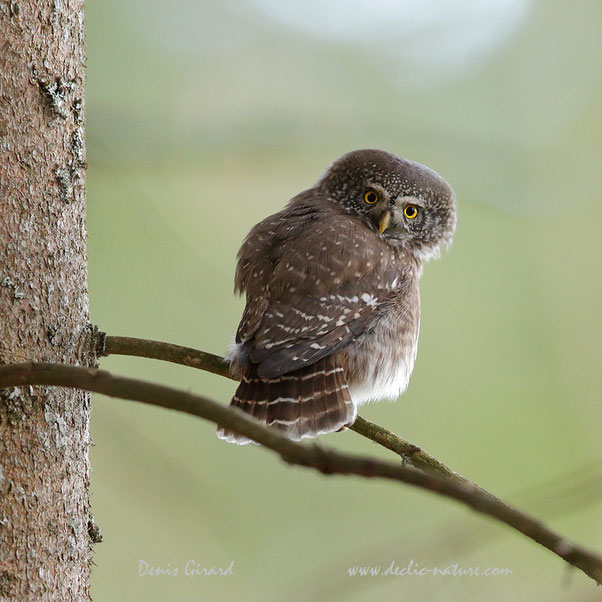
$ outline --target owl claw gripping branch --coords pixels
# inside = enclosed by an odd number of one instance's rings
[[[395,399],[406,389],[416,356],[420,318],[419,281],[423,263],[451,244],[456,224],[456,205],[454,191],[438,174],[424,166],[380,150],[361,150],[348,153],[334,162],[314,187],[299,194],[281,211],[258,223],[246,238],[238,255],[235,290],[246,295],[246,308],[227,359],[242,380],[230,404],[295,440],[340,430],[355,421],[358,405],[374,399]],[[218,427],[218,437],[237,444],[250,443],[248,438]]]

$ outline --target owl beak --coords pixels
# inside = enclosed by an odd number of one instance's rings
[[[391,221],[391,213],[388,209],[380,218],[378,223],[379,233],[383,233],[389,226]]]

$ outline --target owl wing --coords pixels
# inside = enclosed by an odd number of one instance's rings
[[[247,293],[247,304],[237,334],[237,342],[242,343],[251,361],[257,364],[258,375],[265,378],[273,378],[311,364],[340,350],[368,329],[379,317],[402,284],[403,271],[393,250],[358,216],[348,215],[329,201],[307,204],[301,201],[259,224],[249,234],[240,252],[236,286]]]
[[[308,298],[302,299],[295,303],[276,303],[267,310],[259,329],[247,348],[251,360],[258,365],[258,374],[263,377],[272,378],[312,364],[324,357],[331,355],[348,344],[363,332],[374,318],[374,308],[361,303],[350,301],[346,304],[346,298],[332,302],[329,296],[327,302],[321,302],[317,299]]]

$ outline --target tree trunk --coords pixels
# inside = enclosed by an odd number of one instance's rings
[[[0,364],[36,360],[88,366],[94,363],[88,317],[87,266],[85,218],[84,92],[84,37],[82,0],[0,0]],[[0,392],[0,599],[29,600],[88,600],[91,544],[88,485],[89,393],[52,387],[23,387]]]

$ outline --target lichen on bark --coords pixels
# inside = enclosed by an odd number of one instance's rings
[[[87,263],[85,215],[84,75],[83,1],[61,2],[0,1],[0,363],[39,360],[87,366],[95,364],[88,321]],[[0,399],[0,599],[88,599],[91,544],[88,486],[88,465],[90,393],[53,387],[22,387],[2,392]]]

